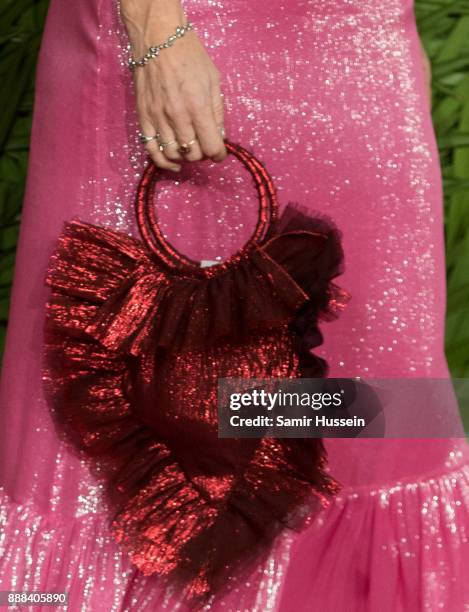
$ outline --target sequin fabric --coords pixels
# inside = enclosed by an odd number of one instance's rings
[[[331,376],[448,376],[443,347],[445,289],[441,178],[426,92],[411,0],[271,0],[185,0],[186,11],[221,72],[226,104],[226,135],[253,150],[274,175],[282,205],[291,200],[332,216],[342,231],[347,267],[340,283],[354,296],[339,320],[324,328],[324,345],[320,353],[331,365]],[[76,610],[183,610],[176,593],[163,592],[158,582],[137,573],[107,535],[102,490],[81,460],[58,440],[43,400],[40,361],[44,305],[47,298],[43,280],[50,253],[65,220],[75,217],[137,236],[130,202],[143,166],[129,74],[125,68],[125,42],[115,3],[110,0],[52,1],[38,69],[36,109],[28,183],[1,391],[0,474],[3,486],[1,588],[68,590]],[[466,582],[460,576],[468,561],[468,448],[463,440],[328,440],[330,469],[344,486],[342,495],[320,523],[297,540],[289,533],[272,548],[271,556],[227,599],[210,603],[212,611],[351,610],[464,610],[469,604]],[[225,165],[196,164],[162,186],[161,225],[177,248],[192,257],[219,261],[235,252],[251,233],[255,221],[256,195],[236,164],[229,161]],[[457,406],[441,407],[456,417]]]

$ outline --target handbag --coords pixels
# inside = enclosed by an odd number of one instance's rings
[[[236,157],[252,176],[259,200],[258,222],[249,241],[235,254],[220,264],[205,267],[176,250],[161,232],[154,204],[160,171],[150,162],[144,171],[136,196],[136,216],[141,239],[75,219],[66,223],[50,262],[46,280],[52,291],[46,308],[44,378],[46,392],[58,430],[88,460],[98,477],[104,481],[111,533],[143,575],[155,575],[180,590],[181,599],[196,608],[246,575],[267,554],[275,538],[284,528],[304,529],[340,488],[328,471],[322,439],[220,439],[217,435],[217,381],[220,377],[261,378],[325,377],[328,364],[311,351],[322,343],[319,320],[336,318],[349,296],[331,281],[341,272],[343,257],[339,232],[328,218],[310,215],[306,209],[290,202],[279,217],[275,187],[264,165],[242,146],[226,141],[228,152]]]

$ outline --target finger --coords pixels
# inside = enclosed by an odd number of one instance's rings
[[[191,128],[192,137],[190,139],[189,137],[178,139],[181,145],[185,144],[189,145],[189,151],[182,156],[187,160],[192,161],[197,161],[202,160],[204,156],[199,143],[197,137],[194,132],[194,128]]]
[[[185,160],[192,161],[198,161],[204,157],[188,112],[184,108],[180,107],[178,108],[173,108],[170,115],[168,112],[168,118],[176,137],[177,142],[181,145],[190,143],[190,151],[183,156]]]
[[[219,127],[215,118],[215,115],[211,105],[207,105],[203,112],[200,112],[193,117],[193,122],[196,132],[203,154],[215,161],[221,161],[226,157],[227,153]]]
[[[167,159],[177,161],[184,159],[179,152],[179,147],[176,135],[165,114],[161,112],[156,119],[156,123],[159,127],[159,132],[160,136],[159,139],[160,150]]]
[[[164,153],[160,150],[159,145],[154,141],[149,142],[145,146],[155,165],[163,169],[167,169],[172,171],[179,172],[181,169],[181,165],[176,163],[170,159],[168,159]]]
[[[222,139],[224,138],[224,96],[220,89],[220,85],[218,80],[212,82],[211,92],[212,106],[215,121],[219,129]]]
[[[156,139],[144,144],[145,148],[155,164],[157,166],[164,169],[168,169],[174,171],[180,171],[181,166],[167,158],[160,150],[157,140]],[[157,131],[152,122],[146,118],[142,118],[141,123],[142,133],[149,136],[156,135]]]
[[[214,161],[221,161],[226,157],[227,153],[224,143],[224,104],[223,95],[220,88],[220,80],[217,74],[211,81],[210,92],[211,110],[212,118],[209,113],[201,113],[195,122],[198,136],[200,140],[203,153]]]

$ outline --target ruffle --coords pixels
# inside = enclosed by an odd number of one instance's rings
[[[330,612],[345,608],[353,612],[409,612],[415,610],[463,610],[469,599],[469,583],[463,577],[469,562],[469,467],[468,463],[410,480],[376,488],[344,489],[309,529],[298,536],[296,544],[287,554],[283,548],[275,552],[248,585],[243,584],[233,597],[224,601],[216,600],[207,608],[215,612],[235,612],[241,608],[260,612],[268,608],[281,612],[295,612],[302,609],[319,609]],[[185,610],[176,591],[170,596],[158,580],[138,575],[110,536],[104,514],[89,514],[65,522],[57,518],[57,513],[41,514],[31,502],[17,504],[0,490],[0,585],[2,590],[68,592],[71,610],[87,609],[99,612]],[[271,594],[261,592],[267,587],[263,580],[272,565],[284,586],[273,605]],[[288,557],[288,575],[282,575]],[[42,612],[42,608],[37,606],[34,612]],[[61,490],[61,495],[67,495],[66,488]]]
[[[288,203],[276,225],[275,232],[276,237],[267,243],[264,249],[295,281],[307,294],[309,298],[297,310],[289,326],[294,335],[294,349],[299,358],[302,376],[308,378],[325,377],[329,368],[324,360],[319,358],[311,351],[322,344],[323,338],[318,322],[334,320],[344,309],[350,299],[350,294],[332,281],[343,272],[343,252],[341,244],[341,234],[331,219],[325,215],[316,212],[312,214],[307,208],[295,203]],[[316,235],[322,242],[322,247],[315,252],[313,260],[303,256],[309,249],[310,235]]]
[[[241,345],[251,335],[291,326],[303,375],[325,375],[325,363],[310,351],[322,341],[318,328],[319,318],[333,316],[331,305],[346,297],[330,282],[340,271],[342,256],[338,231],[321,221],[320,229],[300,208],[289,206],[280,221],[276,235],[241,258],[237,265],[200,279],[187,274],[170,275],[139,242],[120,233],[76,221],[67,224],[53,256],[47,280],[52,290],[47,310],[45,337],[45,385],[59,428],[74,445],[95,460],[92,467],[105,484],[113,513],[111,531],[127,551],[133,563],[145,575],[156,574],[181,588],[182,598],[194,607],[202,606],[212,594],[227,589],[233,576],[245,575],[266,555],[273,540],[286,527],[303,530],[339,487],[326,471],[322,440],[227,440],[184,465],[162,426],[149,428],[132,406],[131,371],[144,368],[140,359],[151,354],[157,362],[166,355],[219,346],[224,342]],[[224,463],[226,469],[221,475],[217,466]]]
[[[220,274],[201,278],[179,275],[169,281],[167,275],[140,242],[120,233],[77,221],[66,224],[52,259],[47,281],[55,292],[49,308],[57,336],[90,335],[109,351],[138,355],[162,349],[170,351],[198,350],[224,341],[241,345],[255,332],[261,332],[289,322],[303,377],[321,377],[327,374],[327,362],[312,353],[313,349],[321,345],[323,338],[317,322],[336,318],[351,297],[331,280],[342,273],[343,259],[340,233],[329,218],[316,214],[312,217],[307,209],[291,202],[285,209],[273,232],[274,237],[240,261],[238,266],[229,267]]]
[[[469,462],[461,465],[447,467],[390,484],[343,489],[328,508],[321,513],[320,519],[298,538],[291,552],[290,570],[287,576],[280,607],[281,612],[296,612],[299,600],[305,610],[316,609],[327,612],[345,609],[355,612],[408,612],[443,609],[453,612],[465,610],[469,601],[469,583],[465,578],[469,564]],[[308,582],[300,568],[305,568],[312,579]],[[314,545],[315,553],[312,559],[310,551]]]
[[[206,595],[227,592],[234,578],[238,583],[266,558],[276,536],[285,528],[300,530],[308,526],[320,509],[329,503],[329,498],[338,488],[323,470],[322,445],[311,444],[309,440],[302,441],[303,450],[294,441],[264,439],[258,444],[248,443],[255,449],[242,474],[233,474],[221,480],[213,476],[192,477],[189,486],[187,475],[179,463],[169,461],[162,467],[154,469],[154,476],[128,503],[115,518],[112,528],[118,541],[131,551],[130,559],[146,575],[168,576],[172,582],[178,585],[184,598],[194,608],[207,602]],[[217,481],[221,504],[217,503],[210,486],[206,487],[211,478]],[[239,446],[239,455],[246,454],[246,444]],[[295,464],[292,453],[303,459]],[[320,469],[310,470],[319,463]],[[231,452],[237,446],[231,443]]]
[[[343,255],[339,233],[330,221],[309,216],[306,209],[294,204],[288,204],[271,239],[251,252],[242,256],[236,266],[228,266],[219,273],[202,277],[193,277],[183,273],[170,277],[158,261],[137,241],[120,233],[78,221],[67,223],[52,259],[47,281],[50,286],[78,300],[88,300],[94,305],[85,331],[109,350],[137,355],[159,348],[174,352],[203,349],[221,342],[241,344],[255,332],[275,328],[292,321],[303,306],[298,332],[309,338],[308,348],[313,348],[323,341],[317,331],[317,319],[332,319],[346,305],[349,295],[330,281],[342,272]],[[75,319],[58,312],[57,320],[62,322],[67,334]]]

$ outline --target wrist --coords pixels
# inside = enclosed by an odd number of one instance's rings
[[[142,54],[149,46],[157,44],[165,39],[174,32],[177,26],[184,25],[187,21],[180,0],[121,0],[120,7],[121,16],[132,46],[136,54]]]

